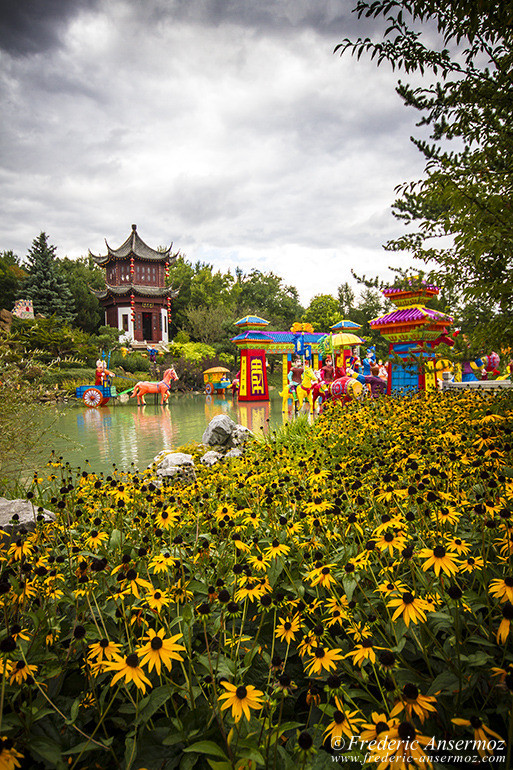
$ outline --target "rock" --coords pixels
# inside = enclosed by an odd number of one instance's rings
[[[7,533],[11,540],[21,527],[30,532],[34,531],[36,527],[36,517],[42,514],[44,522],[50,522],[55,520],[55,514],[45,509],[40,509],[27,500],[21,499],[10,500],[6,498],[0,497],[0,529]],[[16,520],[12,521],[13,516],[17,516]]]
[[[238,447],[232,449],[225,454],[225,458],[236,458],[240,457],[244,454],[242,449]]]
[[[202,439],[202,444],[213,446],[222,446],[228,444],[231,438],[232,432],[236,425],[232,419],[226,415],[217,415],[211,420],[204,433]]]
[[[172,452],[162,451],[154,459],[154,463],[157,463],[157,467],[156,472],[158,476],[163,477],[178,476],[184,478],[193,477],[195,466],[192,455],[179,452]]]
[[[253,436],[253,433],[249,429],[244,426],[240,424],[235,424],[231,436],[231,443],[234,447],[238,447],[246,443],[249,438]]]
[[[223,453],[213,450],[208,451],[202,456],[201,461],[203,464],[211,466],[218,462],[225,456]]]

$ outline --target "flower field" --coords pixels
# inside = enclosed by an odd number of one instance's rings
[[[454,757],[469,755],[509,767],[513,726],[513,653],[510,629],[513,612],[513,401],[506,395],[490,400],[469,392],[380,399],[343,408],[334,405],[310,427],[274,433],[252,444],[243,457],[211,468],[199,467],[194,483],[156,484],[151,471],[114,472],[107,479],[54,462],[49,468],[50,479],[35,478],[31,492],[35,510],[43,504],[56,512],[55,523],[37,522],[35,533],[20,532],[15,542],[0,547],[0,598],[4,622],[0,633],[1,711],[0,768],[132,768],[136,769],[330,768],[340,756],[348,768],[451,767]]]

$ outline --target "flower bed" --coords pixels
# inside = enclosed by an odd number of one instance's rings
[[[1,698],[0,767],[44,768],[258,768],[331,767],[338,756],[350,767],[450,766],[453,756],[495,757],[509,763],[512,726],[513,661],[510,626],[513,616],[513,403],[507,394],[489,401],[474,393],[383,399],[326,412],[309,431],[280,432],[252,445],[243,458],[211,468],[199,468],[195,483],[156,487],[150,473],[116,473],[105,479],[54,464],[51,501],[41,479],[34,479],[33,502],[55,509],[58,519],[3,546],[0,592],[6,628],[0,633]]]

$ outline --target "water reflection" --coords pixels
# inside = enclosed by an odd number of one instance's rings
[[[181,394],[171,398],[167,405],[148,404],[144,407],[138,407],[132,403],[124,405],[111,405],[98,409],[88,409],[79,405],[60,408],[58,424],[61,437],[51,442],[58,455],[62,455],[74,466],[84,467],[87,458],[87,467],[96,472],[109,472],[114,463],[120,468],[129,468],[132,464],[141,469],[150,464],[157,453],[164,449],[172,450],[191,441],[200,441],[207,425],[213,417],[219,414],[226,414],[258,435],[267,430],[268,426],[277,427],[282,423],[281,400],[277,394],[268,402],[245,403],[240,404],[230,396],[207,396],[200,394]]]

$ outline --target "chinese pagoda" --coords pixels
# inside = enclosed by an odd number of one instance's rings
[[[165,286],[170,266],[176,261],[177,254],[171,254],[172,243],[166,251],[157,251],[146,245],[138,235],[135,223],[130,235],[118,249],[111,249],[106,240],[107,252],[106,256],[98,256],[88,252],[96,264],[105,269],[106,273],[105,289],[99,290],[89,289],[99,300],[105,312],[105,324],[123,331],[126,340],[135,343],[140,342],[165,343],[169,341],[170,306],[172,298],[178,296],[178,291]]]
[[[385,297],[393,302],[397,309],[368,322],[371,328],[378,331],[389,343],[389,355],[396,358],[391,360],[388,371],[388,393],[415,391],[429,389],[425,374],[430,372],[436,357],[435,349],[441,342],[451,346],[454,341],[447,336],[449,328],[453,323],[453,318],[443,313],[426,307],[427,302],[438,295],[439,290],[436,286],[412,282],[410,286],[405,288],[388,287],[382,291]]]

